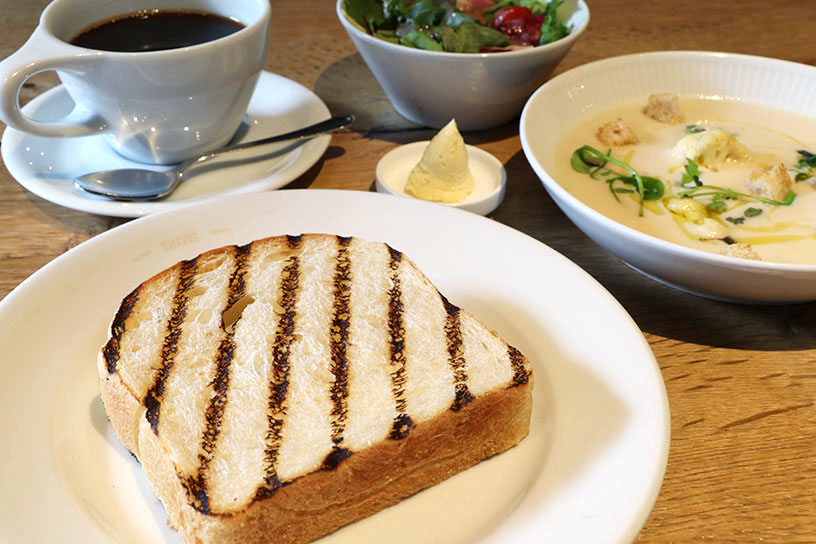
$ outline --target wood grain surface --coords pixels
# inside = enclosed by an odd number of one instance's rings
[[[566,255],[600,281],[630,313],[652,347],[664,377],[671,409],[672,435],[669,463],[659,498],[637,541],[644,543],[714,542],[723,543],[763,542],[792,543],[816,542],[816,303],[781,306],[736,305],[707,300],[673,290],[637,274],[586,238],[559,210],[542,187],[522,154],[516,121],[496,130],[466,134],[466,140],[496,155],[506,166],[509,181],[507,199],[491,218],[528,234]],[[429,138],[433,133],[398,116],[336,19],[332,0],[274,1],[270,48],[266,68],[313,89],[334,113],[355,112],[359,120],[351,129],[334,137],[323,159],[288,187],[371,190],[378,157],[398,144]],[[816,3],[812,0],[683,0],[648,2],[629,0],[590,0],[591,20],[589,28],[555,73],[598,59],[629,53],[660,50],[714,50],[767,56],[816,65]],[[125,221],[73,211],[48,202],[23,190],[5,169],[0,167],[0,299],[41,266],[85,240]],[[9,55],[25,41],[37,22],[45,0],[0,0],[0,58]],[[24,90],[23,102],[58,83],[53,74],[37,75]]]

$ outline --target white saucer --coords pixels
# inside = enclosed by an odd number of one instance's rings
[[[477,147],[466,145],[469,166],[475,182],[473,191],[462,202],[441,204],[484,215],[488,214],[497,208],[504,198],[506,187],[506,172],[501,162],[491,154]],[[422,141],[400,146],[386,153],[380,160],[376,169],[376,187],[379,192],[413,198],[404,191],[404,187],[411,170],[420,160],[430,141]]]
[[[78,138],[48,138],[28,134],[9,127],[2,136],[2,159],[9,172],[27,190],[58,205],[95,214],[124,217],[136,217],[173,208],[192,202],[230,194],[251,193],[279,188],[294,180],[318,161],[329,145],[330,135],[316,138],[279,156],[197,175],[166,199],[154,202],[119,202],[91,195],[73,187],[73,179],[80,174],[106,169],[136,167],[161,169],[128,160],[116,153],[101,135]],[[249,105],[245,122],[236,141],[253,140],[293,130],[330,117],[329,110],[323,101],[308,89],[289,79],[263,71]],[[73,108],[73,102],[61,85],[37,97],[22,109],[26,114],[38,120],[53,120],[62,117]],[[286,144],[276,144],[263,148],[262,154],[285,148]]]

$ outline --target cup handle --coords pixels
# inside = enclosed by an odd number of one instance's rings
[[[27,42],[18,50],[0,63],[0,119],[13,128],[37,135],[55,137],[71,137],[98,134],[106,129],[106,123],[91,111],[79,105],[66,117],[52,122],[37,121],[25,115],[21,110],[19,104],[19,96],[22,86],[29,78],[38,73],[51,70],[59,70],[83,72],[98,65],[102,60],[102,53],[93,51],[77,54],[78,49],[67,45],[37,28]]]

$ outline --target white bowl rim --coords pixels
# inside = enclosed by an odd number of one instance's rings
[[[660,51],[629,54],[601,59],[587,63],[566,71],[548,80],[531,95],[521,113],[519,124],[522,148],[529,163],[548,190],[555,191],[559,197],[570,202],[572,206],[580,209],[582,214],[592,216],[604,227],[636,240],[650,248],[674,254],[680,257],[728,267],[766,272],[771,271],[809,275],[816,274],[816,265],[810,264],[782,263],[737,258],[688,247],[664,240],[624,225],[598,212],[570,193],[545,171],[538,161],[530,161],[533,151],[527,135],[529,117],[534,102],[551,88],[563,81],[578,78],[602,65],[629,63],[635,60],[643,62],[660,62],[672,57],[690,61],[700,57],[717,58],[723,61],[736,60],[786,66],[806,72],[810,70],[816,79],[816,67],[780,59],[736,53],[708,51],[681,50],[683,51]],[[783,111],[785,107],[769,106]]]
[[[577,0],[576,10],[571,17],[579,16],[579,22],[578,27],[574,29],[566,36],[554,42],[534,47],[496,53],[463,53],[430,51],[392,43],[370,35],[358,28],[356,24],[349,19],[345,12],[343,4],[345,0],[337,0],[336,9],[337,15],[346,30],[368,43],[381,45],[387,49],[394,48],[392,50],[420,56],[441,56],[452,59],[460,58],[479,59],[502,57],[519,57],[538,54],[572,44],[587,29],[590,19],[590,12],[585,0]]]

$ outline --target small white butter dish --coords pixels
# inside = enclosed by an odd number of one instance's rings
[[[475,183],[473,192],[460,203],[439,203],[483,215],[487,215],[498,207],[504,198],[506,189],[506,172],[501,162],[491,154],[474,146],[466,145],[469,165]],[[404,188],[409,175],[414,166],[419,162],[430,141],[422,141],[400,146],[386,153],[380,160],[376,169],[376,188],[379,192],[415,198],[405,193]]]

